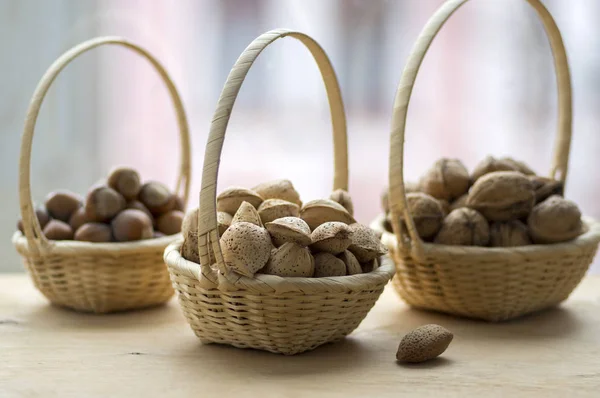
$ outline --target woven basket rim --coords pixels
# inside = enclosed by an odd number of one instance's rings
[[[504,248],[500,247],[458,246],[446,245],[423,242],[423,254],[429,256],[471,256],[489,257],[507,256],[507,262],[510,256],[550,256],[562,253],[566,250],[572,250],[577,247],[592,245],[598,245],[600,242],[600,223],[591,217],[584,216],[582,219],[588,229],[585,233],[570,241],[553,244],[536,244]],[[379,214],[370,225],[371,228],[382,233],[382,241],[387,246],[398,247],[396,236],[383,228],[383,223],[385,219],[385,214]]]
[[[395,264],[387,254],[379,258],[380,264],[378,268],[372,272],[353,275],[315,278],[307,277],[282,277],[273,275],[257,274],[252,278],[242,276],[233,284],[227,283],[226,278],[219,274],[219,290],[225,291],[230,290],[242,290],[246,289],[263,293],[305,292],[335,292],[367,290],[387,284],[395,272]],[[197,279],[200,284],[204,278],[201,269],[201,265],[185,259],[179,252],[184,238],[179,238],[165,249],[164,258],[169,270],[173,269]]]
[[[129,242],[121,242],[99,243],[76,241],[72,240],[56,241],[49,241],[49,246],[41,251],[41,256],[51,252],[53,255],[60,254],[67,256],[96,255],[120,255],[139,254],[145,251],[153,251],[162,250],[175,240],[182,237],[181,233],[178,234],[155,238]],[[29,255],[30,249],[26,238],[20,231],[16,231],[13,235],[12,242],[18,252],[22,255]]]

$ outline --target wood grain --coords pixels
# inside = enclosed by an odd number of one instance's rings
[[[175,300],[162,307],[145,311],[108,315],[83,315],[48,305],[24,274],[0,276],[0,351],[3,357],[0,372],[0,397],[66,397],[70,396],[187,397],[283,397],[316,396],[321,397],[486,396],[553,397],[598,396],[600,379],[600,277],[588,277],[565,304],[558,308],[506,323],[491,324],[412,310],[403,305],[389,286],[360,327],[344,341],[293,357],[212,345],[202,346],[188,327]],[[403,366],[395,362],[395,351],[400,338],[412,328],[427,323],[438,323],[454,331],[455,338],[446,353],[438,359],[421,365]]]

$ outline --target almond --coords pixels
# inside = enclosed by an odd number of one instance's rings
[[[363,272],[360,263],[352,253],[352,252],[346,250],[337,256],[345,263],[346,269],[346,274],[349,275],[361,274]]]
[[[387,253],[387,249],[372,229],[359,223],[354,223],[349,226],[352,233],[351,244],[348,249],[352,253],[360,263],[372,261],[371,260]]]
[[[441,326],[433,324],[429,324],[417,328],[405,335],[402,339],[397,350],[396,359],[402,362],[417,363],[432,359],[439,356],[446,350],[453,339],[453,334],[448,330]]]
[[[254,224],[246,222],[238,222],[230,226],[220,239],[223,258],[226,266],[231,270],[248,277],[253,277],[255,273],[266,265],[271,253],[272,245],[269,234],[267,230]]]
[[[346,266],[344,262],[333,254],[324,252],[325,253],[318,253],[314,255],[315,264],[315,268],[314,277],[323,277],[342,276],[346,275]]]
[[[277,248],[273,249],[269,260],[264,268],[260,272],[265,274],[276,275],[283,277],[311,277],[315,269],[315,262],[313,257],[308,248],[299,245],[295,243],[288,242]]]
[[[290,181],[286,179],[275,180],[266,182],[253,187],[252,190],[259,194],[264,199],[279,199],[294,203],[300,207],[302,204],[298,193],[295,189]]]
[[[253,207],[258,208],[263,201],[263,198],[257,193],[248,189],[240,187],[231,187],[221,192],[217,197],[217,210],[219,211],[228,213],[232,215],[236,213],[243,201],[250,203]]]
[[[300,211],[300,216],[309,226],[313,231],[320,225],[326,222],[331,222],[333,221],[342,222],[346,224],[351,224],[357,222],[344,207],[335,201],[328,199],[318,199],[306,203]]]
[[[249,222],[258,226],[262,227],[263,225],[259,214],[257,210],[249,202],[243,201],[231,221],[231,224],[239,222]]]
[[[342,222],[326,222],[317,227],[312,233],[311,236],[312,241],[311,248],[316,251],[338,254],[343,252],[350,246],[352,233],[350,227],[346,224]]]
[[[284,217],[271,221],[273,222],[266,223],[266,227],[271,236],[272,241],[277,248],[287,242],[297,243],[302,246],[307,246],[312,243],[311,236],[311,232],[309,227],[304,220],[297,217]]]
[[[294,203],[279,199],[267,199],[258,207],[258,212],[263,223],[267,223],[283,217],[298,217],[299,213],[299,206]]]

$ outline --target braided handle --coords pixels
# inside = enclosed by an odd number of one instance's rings
[[[217,276],[210,266],[209,246],[211,247],[219,269],[223,274],[225,269],[219,242],[219,237],[217,225],[216,194],[218,171],[226,130],[233,106],[243,82],[251,66],[259,55],[266,47],[277,39],[289,36],[301,41],[309,50],[317,63],[324,82],[329,102],[333,132],[334,154],[334,189],[348,189],[348,169],[346,123],[344,108],[337,78],[329,59],[324,51],[316,41],[307,35],[299,32],[282,29],[265,32],[257,38],[243,51],[230,72],[219,99],[212,121],[206,147],[204,162],[198,219],[199,250],[202,275],[212,282],[218,285]]]
[[[422,258],[423,250],[423,243],[417,233],[413,219],[408,210],[405,192],[403,168],[405,132],[407,113],[411,95],[418,71],[427,51],[438,32],[451,15],[469,0],[448,0],[440,7],[430,19],[422,31],[410,54],[402,74],[395,98],[391,128],[389,183],[389,193],[392,218],[392,225],[397,237],[399,246],[407,249],[409,237],[412,242],[413,255],[418,258]],[[558,122],[553,163],[550,176],[564,182],[567,174],[571,140],[572,114],[571,86],[568,61],[560,32],[554,20],[548,11],[539,0],[527,0],[536,11],[542,22],[551,46],[554,62],[558,93]],[[409,236],[406,236],[406,231],[399,219],[401,213],[403,214]]]
[[[60,72],[72,61],[80,55],[96,47],[107,44],[114,44],[123,46],[137,53],[149,61],[161,77],[168,89],[176,112],[181,144],[181,158],[175,192],[183,192],[184,204],[188,201],[191,170],[190,158],[191,154],[189,131],[187,120],[182,101],[172,80],[163,66],[149,52],[137,45],[119,37],[99,37],[82,43],[72,48],[59,57],[50,67],[42,77],[35,90],[28,108],[22,138],[19,165],[19,197],[24,231],[30,250],[37,252],[42,248],[47,248],[51,245],[42,232],[40,225],[35,214],[31,193],[30,180],[30,170],[32,142],[37,118],[44,99],[50,87]]]

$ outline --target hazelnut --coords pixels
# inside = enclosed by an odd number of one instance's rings
[[[310,201],[305,204],[300,211],[300,216],[309,226],[313,230],[323,223],[333,221],[342,222],[348,224],[356,223],[356,221],[344,207],[335,201],[328,199],[319,199]]]
[[[134,209],[127,209],[120,212],[111,222],[112,230],[116,241],[123,242],[139,240],[153,238],[153,233],[152,220],[142,211]]]
[[[340,204],[347,210],[350,215],[353,215],[354,211],[353,203],[350,194],[346,191],[341,189],[337,189],[330,195],[330,199]]]
[[[296,217],[284,217],[265,224],[265,226],[271,236],[272,242],[277,248],[287,242],[297,243],[302,246],[307,246],[312,243],[311,236],[311,232],[309,227],[304,220]]]
[[[535,206],[528,218],[527,222],[532,238],[535,243],[554,243],[572,240],[581,234],[584,230],[581,218],[581,212],[575,203],[557,195],[553,195]]]
[[[294,203],[279,199],[265,199],[258,208],[258,212],[263,223],[267,223],[279,218],[288,217],[298,217],[299,213],[299,206]]]
[[[66,223],[74,212],[80,207],[82,206],[82,198],[78,195],[69,191],[58,191],[50,193],[47,197],[45,204],[47,211],[51,217],[57,219]]]
[[[535,193],[535,198],[536,204],[542,202],[550,196],[555,195],[563,196],[564,192],[564,185],[562,182],[552,179],[544,177],[532,175],[528,177],[532,183],[533,188]]]
[[[119,192],[126,200],[131,200],[137,197],[141,188],[141,179],[139,173],[132,168],[120,167],[112,170],[107,181],[107,185]]]
[[[72,214],[69,220],[69,224],[71,227],[73,231],[77,231],[82,225],[89,222],[88,218],[86,214],[85,207],[80,207]]]
[[[225,212],[232,215],[236,213],[242,202],[246,201],[256,208],[258,208],[263,201],[263,198],[257,193],[249,189],[238,187],[231,187],[221,192],[217,197],[217,210],[220,211]]]
[[[490,235],[488,223],[486,219],[478,212],[469,208],[460,208],[452,211],[443,221],[442,226],[434,241],[437,244],[469,246],[485,246],[489,243]]]
[[[183,212],[176,210],[172,210],[162,215],[158,218],[156,222],[158,231],[166,235],[171,235],[178,234],[181,230],[181,228],[184,216]]]
[[[90,223],[86,223],[79,227],[76,231],[74,235],[74,239],[78,241],[95,242],[110,242],[112,239],[112,233],[111,229],[109,225],[102,223],[98,223],[92,222]]]
[[[170,192],[169,188],[159,182],[153,181],[142,185],[138,198],[150,211],[154,216],[162,214],[174,209],[176,205],[176,196]]]
[[[141,202],[137,200],[134,200],[126,203],[126,209],[134,209],[143,211],[150,219],[154,219],[154,217],[148,208]]]
[[[89,221],[104,222],[109,221],[125,208],[126,204],[125,200],[122,195],[110,187],[101,185],[94,188],[88,193],[85,206],[86,215]]]
[[[426,240],[434,237],[441,227],[444,216],[439,202],[432,196],[425,193],[407,193],[408,210],[414,221],[416,229],[420,237]],[[401,213],[400,217],[403,222],[403,216]]]
[[[43,206],[40,206],[35,209],[35,213],[41,228],[43,230],[50,220],[50,216],[46,210]],[[17,225],[18,230],[22,233],[24,233],[24,229],[22,219],[19,219]]]
[[[532,243],[528,233],[528,230],[525,224],[518,220],[513,220],[506,222],[495,222],[490,225],[490,245],[493,247],[511,247],[528,245]]]
[[[231,220],[230,224],[238,222],[249,222],[261,227],[263,226],[260,215],[256,209],[248,202],[243,201],[237,211]]]
[[[245,222],[239,222],[231,225],[223,235],[220,240],[223,257],[226,266],[231,270],[248,277],[253,277],[255,273],[266,265],[271,253],[272,245],[269,234],[266,229],[251,223]]]
[[[477,180],[471,189],[467,201],[467,206],[478,211],[490,221],[506,221],[526,217],[534,206],[535,196],[532,184],[528,177],[519,172],[503,171],[487,173]]]
[[[314,259],[309,249],[294,243],[288,242],[278,248],[272,249],[270,258],[265,266],[260,272],[264,274],[277,275],[283,277],[309,277],[313,276],[315,265]]]
[[[420,190],[438,199],[443,199],[449,201],[454,199],[462,195],[468,191],[470,184],[470,177],[466,168],[460,160],[454,159],[442,158],[433,165],[420,180],[419,185]]]
[[[279,199],[294,203],[300,207],[302,203],[298,194],[290,180],[285,179],[269,181],[258,185],[251,189],[258,194],[263,199]]]
[[[73,231],[70,226],[66,223],[57,219],[51,219],[46,225],[43,230],[44,235],[50,240],[73,240]]]
[[[328,252],[328,253],[337,254],[341,253],[349,247],[351,243],[352,232],[347,224],[340,222],[327,222],[322,224],[312,232],[311,237],[312,243],[310,247],[315,251]]]
[[[184,201],[182,197],[178,195],[175,195],[175,203],[174,210],[178,210],[184,212],[185,212],[185,205]]]

